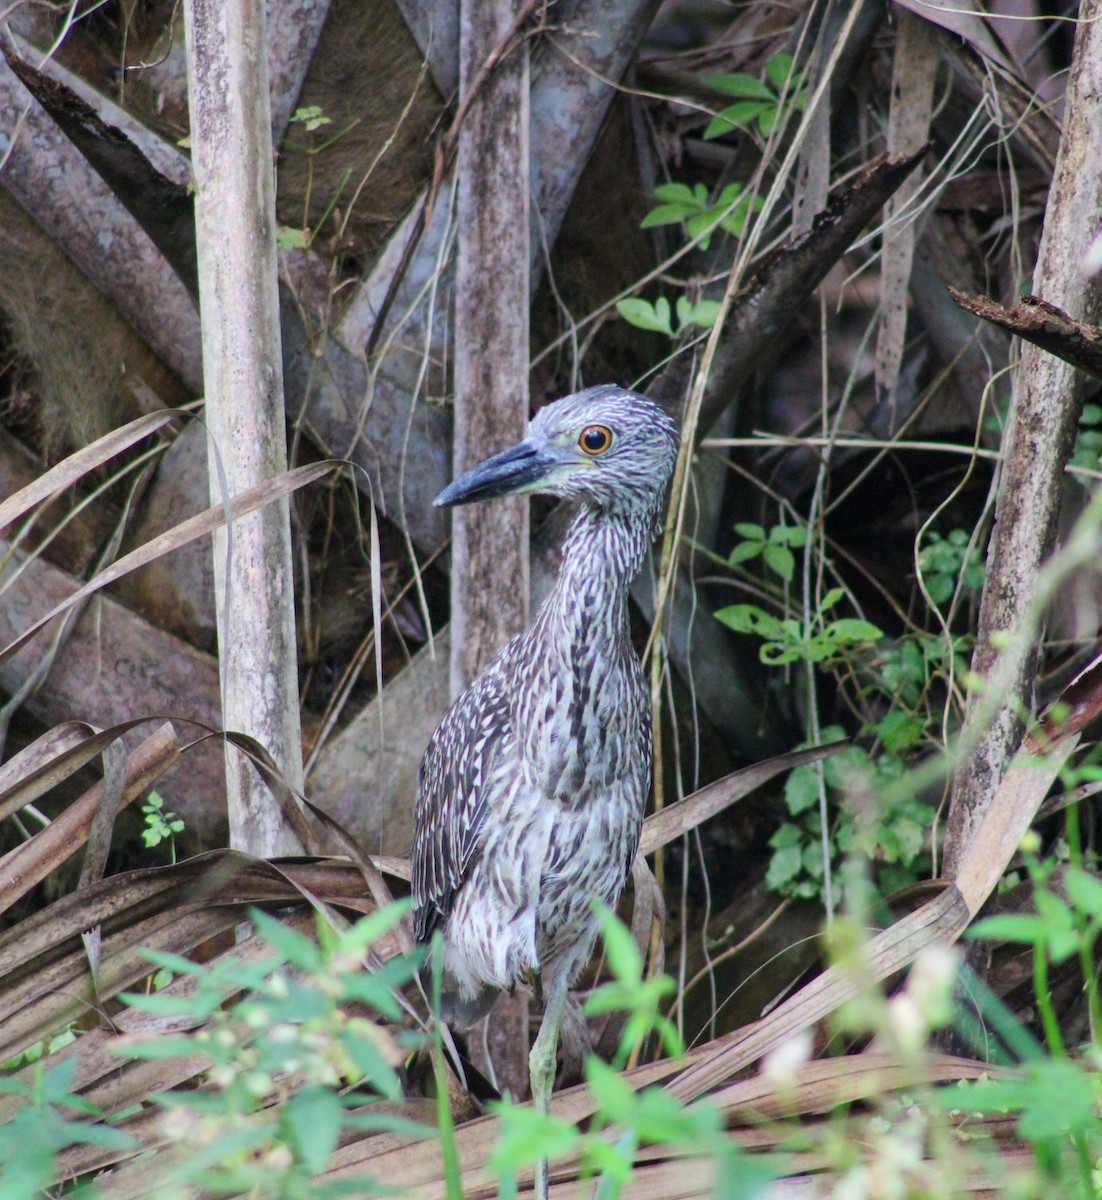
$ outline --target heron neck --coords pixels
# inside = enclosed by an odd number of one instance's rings
[[[626,623],[627,589],[641,569],[653,535],[653,519],[644,514],[611,512],[584,505],[575,516],[564,540],[559,578],[546,606],[556,613],[559,622],[568,625],[583,624],[590,633],[594,624],[622,628]]]

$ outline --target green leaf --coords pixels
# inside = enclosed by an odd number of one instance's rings
[[[760,121],[763,115],[771,115],[775,110],[775,100],[769,102],[745,101],[729,106],[709,122],[702,135],[704,140],[711,140],[729,133],[735,129],[747,127],[756,120]]]
[[[819,780],[817,767],[813,764],[793,768],[785,783],[784,793],[786,804],[790,813],[795,816],[816,806],[819,801]]]
[[[120,993],[120,999],[133,1009],[158,1016],[190,1016],[195,1018],[197,1022],[212,1014],[221,1005],[221,996],[210,991],[191,995],[177,996],[160,993]]]
[[[1081,1133],[1091,1130],[1098,1132],[1100,1127],[1098,1111],[1100,1101],[1098,1076],[1067,1060],[1052,1059],[1031,1065],[1028,1074],[1032,1088],[1017,1130],[1022,1136],[1031,1140]]]
[[[734,531],[742,537],[746,539],[754,540],[763,542],[768,539],[765,529],[760,525],[747,522],[740,522],[735,524]]]
[[[951,600],[955,591],[955,583],[952,577],[944,574],[932,574],[928,576],[924,573],[923,578],[931,603],[935,606],[940,607]]]
[[[209,968],[204,965],[195,963],[188,959],[173,953],[143,948],[140,952],[142,956],[159,967],[166,968],[177,974],[188,974],[198,976],[209,976],[210,972]]]
[[[1044,941],[1046,933],[1045,925],[1040,917],[1032,914],[1000,914],[978,920],[966,933],[970,939],[981,939],[1026,944],[1036,944]]]
[[[744,541],[735,546],[728,557],[728,564],[734,566],[742,562],[751,560],[759,555],[764,548],[764,543],[757,541]]]
[[[887,751],[894,755],[902,755],[914,745],[922,737],[925,727],[924,722],[904,711],[893,708],[876,726],[876,732]]]
[[[926,827],[905,818],[897,818],[892,824],[891,828],[897,840],[898,846],[896,857],[903,865],[908,866],[912,864],[925,849],[926,841]]]
[[[787,582],[791,582],[793,578],[795,569],[795,557],[789,549],[773,542],[768,542],[763,549],[763,556],[766,563],[774,572]]]
[[[783,52],[775,55],[768,61],[765,67],[765,76],[778,92],[783,90],[787,82],[792,88],[797,85],[802,73],[793,71],[793,56]]]
[[[1059,963],[1074,954],[1078,948],[1078,934],[1072,909],[1053,893],[1043,890],[1036,890],[1034,900],[1039,915],[1045,926],[1048,953],[1054,962]]]
[[[721,227],[718,221],[718,211],[707,211],[690,217],[685,223],[687,233],[691,240],[699,239],[699,247],[704,250],[709,248],[712,235]]]
[[[633,1095],[633,1111],[631,1115],[631,1127],[642,1142],[698,1147],[708,1143],[720,1132],[722,1121],[719,1109],[713,1104],[704,1102],[688,1107],[663,1088],[651,1086]]]
[[[787,847],[775,852],[770,859],[765,878],[766,886],[771,890],[783,892],[787,884],[794,879],[800,872],[802,861],[802,855],[799,847]]]
[[[310,236],[308,231],[304,229],[285,226],[279,226],[276,235],[276,244],[278,249],[285,250],[299,250],[306,249],[310,243]]]
[[[280,1109],[280,1118],[290,1144],[311,1175],[316,1175],[324,1171],[330,1156],[338,1145],[344,1112],[339,1097],[329,1088],[315,1084],[305,1086],[295,1093]]]
[[[803,548],[807,544],[809,535],[806,527],[797,525],[793,526],[777,525],[770,530],[769,541],[788,546],[793,549]]]
[[[774,92],[764,83],[752,76],[740,73],[704,76],[703,81],[708,87],[725,95],[746,99],[752,99],[775,103],[776,98]]]
[[[361,918],[349,929],[342,934],[340,941],[340,950],[367,950],[398,924],[404,914],[412,909],[412,901],[408,899],[399,900]]]
[[[151,1041],[121,1046],[112,1045],[110,1051],[128,1059],[157,1059],[182,1058],[195,1053],[200,1048],[190,1037],[180,1036],[160,1036]]]
[[[681,204],[664,204],[653,209],[645,215],[640,224],[640,228],[645,229],[681,223],[700,212],[696,206],[689,206]]]
[[[763,643],[759,650],[759,659],[765,666],[781,666],[796,662],[804,659],[816,662],[828,655],[816,652],[813,644],[770,641]]]
[[[1069,897],[1078,912],[1086,917],[1096,917],[1102,914],[1102,879],[1079,867],[1069,866],[1064,877],[1064,883]]]
[[[323,967],[321,952],[313,940],[259,909],[253,908],[250,912],[250,917],[259,935],[276,949],[288,963],[303,970],[316,973],[321,971]]]
[[[672,337],[673,333],[670,322],[669,305],[662,297],[656,306],[645,300],[637,298],[629,298],[617,302],[617,309],[621,316],[631,324],[644,330],[660,332]],[[664,304],[665,308],[660,307]]]
[[[290,121],[303,124],[308,132],[312,132],[321,126],[332,123],[331,118],[325,116],[320,106],[314,105],[298,107]]]
[[[701,198],[695,190],[684,183],[672,182],[657,186],[654,190],[654,195],[659,199],[668,202],[685,204],[691,211],[700,208]]]
[[[756,605],[741,604],[726,607],[717,611],[715,618],[735,632],[756,634],[761,637],[775,639],[782,637],[785,632],[782,622],[773,617]]]
[[[491,1169],[498,1170],[526,1165],[543,1156],[550,1158],[559,1157],[572,1151],[582,1141],[582,1136],[575,1125],[560,1118],[540,1113],[529,1107],[523,1107],[504,1102],[499,1104],[492,1103],[487,1106],[498,1115],[501,1121],[501,1133],[490,1160]]]
[[[382,1054],[377,1044],[367,1035],[348,1036],[345,1041],[345,1048],[350,1059],[361,1074],[362,1080],[386,1099],[395,1101],[401,1099],[401,1084],[393,1070]]]
[[[594,1055],[590,1055],[585,1062],[585,1078],[591,1092],[600,1110],[612,1123],[624,1123],[626,1116],[634,1105],[635,1092],[624,1080],[620,1072]]]
[[[614,982],[607,982],[594,989],[586,999],[584,1005],[584,1012],[589,1015],[597,1015],[607,1012],[630,1010],[634,1005],[636,990]]]
[[[842,618],[832,622],[824,631],[824,635],[837,644],[847,644],[878,640],[884,636],[883,632],[875,625],[865,620],[854,618]]]
[[[720,302],[706,299],[697,302],[691,309],[690,315],[684,323],[708,329],[714,326],[719,317],[722,306]]]
[[[785,849],[793,846],[800,847],[808,837],[800,826],[791,822],[783,822],[769,838],[768,845],[775,849]]]
[[[679,332],[684,329],[689,322],[692,312],[692,304],[686,295],[682,295],[677,298],[675,309],[678,318],[679,326]]]
[[[615,977],[623,983],[637,984],[642,981],[643,962],[630,931],[611,911],[605,909],[602,930],[609,968]]]

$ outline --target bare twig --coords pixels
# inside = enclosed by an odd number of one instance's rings
[[[949,293],[961,308],[1036,346],[1097,379],[1102,380],[1102,330],[1098,325],[1074,319],[1061,309],[1037,296],[1025,294],[1014,307],[1007,307],[982,295],[970,295],[950,286]]]

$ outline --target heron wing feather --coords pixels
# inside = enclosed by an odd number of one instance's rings
[[[510,704],[500,673],[492,668],[473,683],[454,704],[431,739],[420,767],[412,867],[415,930],[418,942],[425,942],[450,914],[456,894],[464,882],[479,851],[490,805],[489,784],[497,754],[511,727]]]

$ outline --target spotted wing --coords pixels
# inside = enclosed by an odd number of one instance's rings
[[[481,846],[481,836],[489,810],[489,785],[500,746],[511,730],[510,704],[499,673],[490,668],[454,703],[430,741],[420,767],[412,866],[415,931],[418,942],[426,942],[437,927],[442,926]]]

